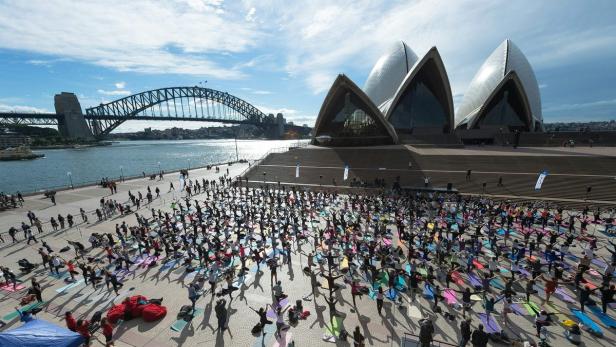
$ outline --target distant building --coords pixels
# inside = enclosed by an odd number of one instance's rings
[[[7,129],[2,129],[0,132],[0,149],[3,149],[11,147],[30,146],[31,142],[31,138],[27,136],[8,131]]]

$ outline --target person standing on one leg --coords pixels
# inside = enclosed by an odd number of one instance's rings
[[[382,311],[384,299],[384,296],[382,287],[379,287],[378,290],[376,297],[377,309],[379,315],[382,315]]]

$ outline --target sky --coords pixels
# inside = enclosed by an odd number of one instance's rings
[[[50,0],[0,1],[0,111],[54,112],[53,95],[62,91],[75,92],[83,109],[142,91],[170,86],[194,86],[207,81],[206,86],[238,96],[268,113],[282,112],[288,120],[312,126],[324,97],[337,75],[343,72],[361,87],[373,65],[395,40],[404,40],[420,57],[435,45],[442,56],[451,84],[455,107],[459,106],[469,83],[483,62],[503,40],[510,39],[524,52],[534,69],[540,88],[545,122],[608,120],[616,118],[616,1],[523,0],[515,1],[482,0],[326,1],[317,0],[295,1],[260,0],[70,1]],[[115,132],[140,130],[147,126],[161,129],[174,126],[197,128],[208,124],[193,122],[160,122],[132,121],[121,125]]]

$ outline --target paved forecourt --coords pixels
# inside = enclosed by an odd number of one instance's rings
[[[205,311],[197,317],[180,333],[170,330],[180,306],[188,304],[186,285],[192,281],[194,275],[186,274],[183,267],[178,266],[162,270],[160,265],[150,268],[130,267],[136,271],[126,276],[119,297],[109,293],[104,285],[97,290],[81,285],[60,291],[66,284],[50,275],[40,267],[34,272],[44,288],[43,297],[47,304],[38,317],[63,325],[62,315],[68,310],[72,310],[77,318],[90,318],[93,313],[107,308],[127,295],[138,294],[153,298],[164,297],[163,305],[168,307],[168,314],[163,320],[148,324],[139,319],[123,323],[113,332],[117,346],[283,346],[286,341],[294,340],[297,346],[323,346],[334,345],[321,339],[330,325],[327,305],[320,294],[316,300],[304,301],[304,307],[312,313],[307,320],[302,320],[284,335],[284,342],[276,340],[271,329],[265,337],[252,335],[250,329],[258,322],[258,316],[247,307],[257,308],[272,302],[269,271],[262,265],[263,274],[256,273],[254,264],[249,264],[250,272],[244,286],[234,293],[234,298],[229,307],[229,329],[223,334],[215,334],[216,320],[213,308],[215,301],[209,294],[197,301],[197,306]],[[405,301],[401,307],[386,298],[383,317],[377,315],[376,302],[366,295],[358,301],[358,310],[353,310],[349,286],[337,292],[337,308],[342,314],[336,324],[350,332],[357,326],[361,327],[368,346],[397,346],[405,332],[419,333],[418,318],[430,314],[431,303],[418,294],[418,302],[410,305]],[[20,225],[28,209],[32,209],[44,222],[56,214],[71,212],[80,223],[79,207],[90,210],[98,207],[101,196],[126,201],[129,188],[135,194],[141,190],[143,194],[148,184],[153,190],[157,184],[164,194],[150,205],[145,205],[137,212],[149,217],[151,208],[170,211],[170,201],[181,196],[178,191],[168,193],[169,181],[173,180],[177,188],[177,174],[169,174],[160,182],[147,179],[133,180],[118,184],[118,193],[110,196],[108,189],[89,187],[57,193],[57,207],[40,196],[28,197],[23,209],[9,211],[0,213],[0,226],[5,230],[11,225]],[[136,225],[136,217],[132,214],[97,223],[95,216],[90,215],[90,224],[81,224],[70,229],[40,237],[56,251],[67,245],[68,240],[79,241],[88,246],[87,238],[93,232],[113,232],[116,224],[126,220],[129,225]],[[284,290],[292,303],[310,294],[310,279],[301,272],[307,261],[306,256],[294,256],[291,266],[282,266],[278,273]],[[1,263],[17,272],[16,260],[23,258],[39,264],[40,256],[36,253],[40,243],[28,245],[23,242],[0,249]],[[531,316],[510,314],[511,324],[506,333],[535,340]],[[460,316],[451,323],[439,315],[436,321],[436,339],[453,343],[458,340]],[[602,326],[605,336],[597,339],[584,332],[584,340],[587,346],[607,346],[615,344],[616,336],[612,330]],[[0,317],[10,313],[23,292],[13,293],[1,290]],[[547,328],[551,333],[550,341],[553,345],[568,344],[564,338],[564,329],[557,323]],[[203,169],[190,170],[191,178],[216,179],[226,172],[227,166],[221,166],[220,174]],[[603,226],[593,226],[589,230],[599,237],[599,246],[607,244],[608,236],[602,233]],[[555,297],[555,311],[570,316],[566,303]],[[479,313],[484,311],[477,302],[471,315],[474,328],[479,324]],[[234,177],[247,167],[243,164],[228,166],[230,176]],[[104,338],[97,332],[93,345],[100,345]],[[609,253],[601,248],[596,254],[609,259]],[[13,319],[3,330],[18,326],[17,320]],[[389,226],[394,235],[393,244],[398,244],[394,226]],[[581,247],[571,249],[572,253],[580,255]],[[20,278],[27,285],[31,275]],[[193,197],[203,201],[204,193]],[[102,256],[101,250],[97,249],[93,255]],[[325,220],[321,217],[318,224],[323,226]]]

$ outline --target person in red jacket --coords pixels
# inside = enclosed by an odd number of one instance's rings
[[[77,323],[75,319],[70,311],[67,311],[65,314],[65,318],[66,324],[68,329],[74,332],[76,332],[76,329]]]
[[[76,330],[84,339],[84,344],[85,346],[89,346],[91,337],[91,334],[89,330],[90,322],[87,320],[78,320],[77,323]]]
[[[113,329],[113,328],[112,324],[108,321],[106,317],[105,317],[101,319],[101,324],[102,332],[105,338],[106,347],[114,346],[112,339]]]

